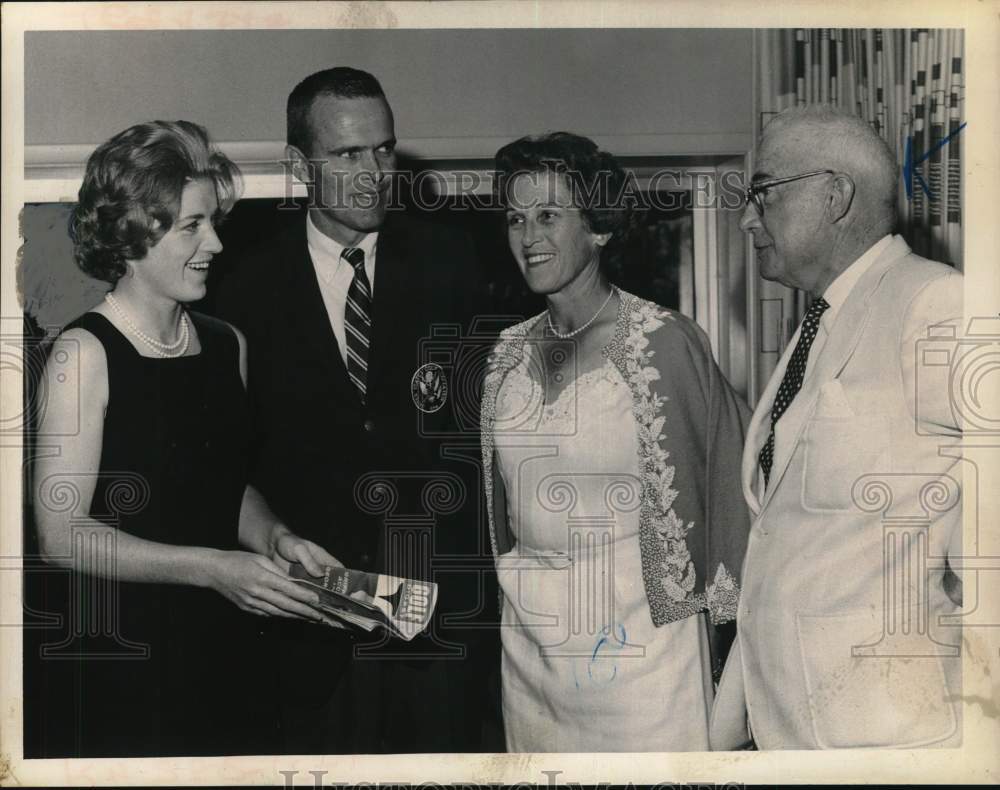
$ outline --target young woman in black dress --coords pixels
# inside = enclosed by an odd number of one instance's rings
[[[77,262],[85,272],[113,284],[104,302],[71,324],[55,342],[41,389],[40,442],[56,451],[38,454],[34,474],[37,533],[41,555],[54,568],[46,577],[41,607],[62,617],[62,633],[32,632],[25,662],[38,695],[26,700],[26,739],[41,757],[233,754],[274,752],[276,720],[268,697],[275,681],[263,622],[245,613],[320,620],[315,595],[292,583],[286,574],[289,561],[300,561],[315,574],[337,561],[318,545],[292,535],[248,483],[249,408],[245,391],[246,351],[243,336],[230,325],[184,308],[204,296],[212,257],[222,249],[214,227],[237,200],[241,181],[236,166],[213,147],[201,126],[180,121],[146,123],[129,128],[99,147],[90,158],[71,224]]]

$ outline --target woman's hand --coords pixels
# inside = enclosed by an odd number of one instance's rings
[[[289,531],[285,531],[277,538],[272,558],[276,565],[287,573],[291,563],[296,562],[301,563],[310,575],[316,577],[322,577],[324,573],[324,566],[343,567],[343,564],[321,547],[313,542],[299,537]]]
[[[317,593],[308,590],[288,578],[281,568],[270,559],[262,555],[244,551],[222,551],[210,557],[207,569],[208,586],[220,593],[241,609],[254,614],[285,617],[321,622],[323,618],[322,613],[313,607],[320,601]]]

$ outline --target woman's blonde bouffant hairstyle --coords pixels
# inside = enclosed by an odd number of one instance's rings
[[[177,217],[184,187],[195,180],[206,179],[213,183],[219,207],[215,222],[229,212],[240,196],[242,181],[238,167],[213,146],[204,128],[189,121],[154,121],[133,126],[116,135],[96,149],[89,159],[77,203],[71,215],[70,228],[77,265],[90,276],[114,283],[127,272],[127,261],[142,259],[172,226]]]

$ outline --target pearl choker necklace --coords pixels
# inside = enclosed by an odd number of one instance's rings
[[[137,327],[112,294],[108,292],[105,296],[105,300],[132,333],[150,348],[156,356],[163,358],[173,358],[182,356],[188,351],[190,340],[190,328],[186,313],[182,310],[180,322],[180,328],[178,339],[170,344],[163,343],[145,333]]]
[[[546,312],[549,330],[557,337],[561,339],[568,339],[573,337],[587,329],[598,317],[604,310],[613,295],[617,290],[616,286],[612,285],[607,297],[601,306],[588,321],[576,329],[567,333],[560,333],[553,324],[551,318],[551,311]]]

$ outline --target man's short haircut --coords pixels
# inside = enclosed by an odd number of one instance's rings
[[[128,260],[141,260],[170,229],[178,216],[183,190],[188,184],[203,179],[212,183],[218,203],[218,214],[210,220],[217,221],[229,211],[241,195],[242,181],[238,167],[213,145],[204,128],[189,121],[153,121],[132,126],[99,146],[89,158],[78,199],[70,217],[70,233],[78,266],[90,276],[115,284],[126,272]]]
[[[364,98],[386,98],[383,90],[377,79],[368,72],[348,67],[336,67],[313,73],[301,81],[289,95],[286,107],[286,143],[295,147],[308,156],[311,152],[312,130],[310,126],[310,111],[315,100],[322,95],[345,99]]]
[[[817,103],[786,109],[773,118],[764,129],[765,134],[792,128],[799,139],[800,150],[814,151],[815,168],[828,168],[848,173],[854,178],[864,205],[879,225],[895,226],[899,170],[894,153],[869,123],[860,117],[835,106]]]

